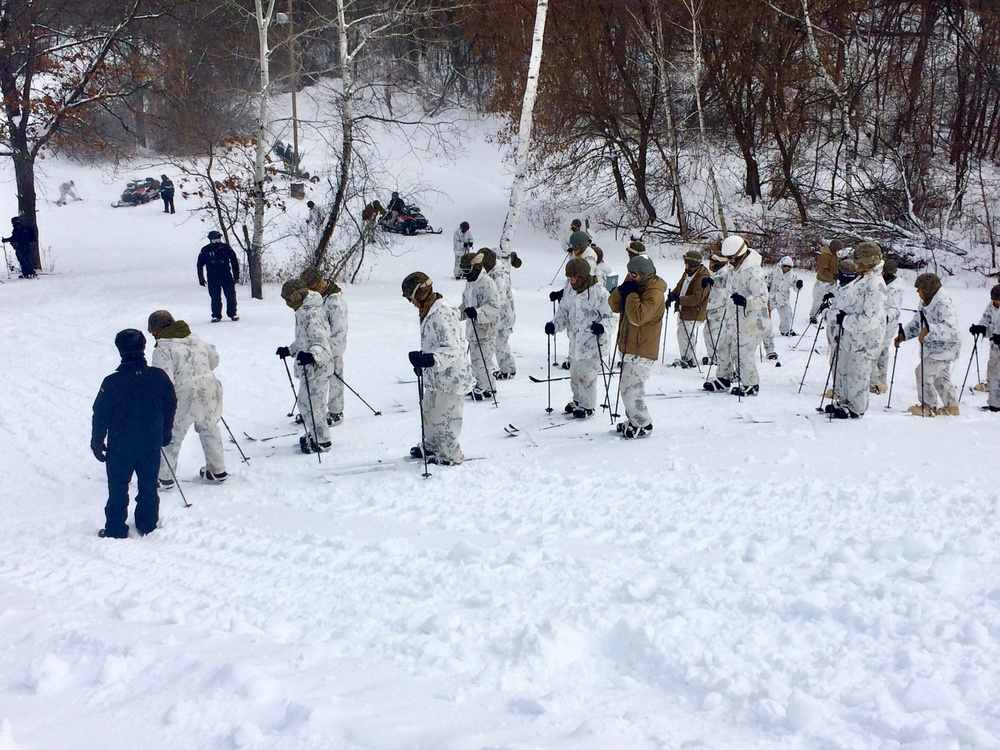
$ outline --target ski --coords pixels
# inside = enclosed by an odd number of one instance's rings
[[[751,414],[747,413],[746,414],[737,412],[737,419],[746,421],[753,424],[772,424],[776,421],[772,419],[760,419],[754,418]]]
[[[256,442],[264,442],[276,439],[298,435],[298,432],[286,433],[278,434],[261,438],[258,438],[250,435],[244,431],[243,434],[248,440]]]
[[[688,393],[682,393],[668,394],[661,391],[657,393],[647,394],[647,398],[676,399],[695,397],[701,397],[710,393],[710,392],[702,390],[703,391],[696,391]]]
[[[535,376],[529,375],[528,377],[531,382],[538,383],[543,383],[560,381],[570,379],[571,376],[566,376],[547,379],[536,378]]]

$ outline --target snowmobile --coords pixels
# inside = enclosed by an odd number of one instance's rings
[[[131,206],[143,205],[159,198],[161,186],[159,181],[152,177],[148,177],[144,179],[137,179],[129,181],[118,202],[112,203],[112,207]]]
[[[442,229],[434,230],[424,215],[420,212],[420,208],[411,204],[406,204],[394,197],[387,212],[379,221],[379,225],[387,231],[411,236],[418,233],[429,234],[440,234]]]

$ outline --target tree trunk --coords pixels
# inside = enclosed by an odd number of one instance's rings
[[[517,138],[518,140],[515,161],[515,174],[511,190],[508,210],[501,236],[500,245],[503,255],[510,252],[522,205],[529,156],[534,107],[537,93],[539,73],[543,51],[544,33],[548,4],[548,0],[536,0],[536,15],[533,36],[532,46]]]
[[[249,265],[251,296],[255,299],[263,299],[263,282],[261,267],[264,245],[265,183],[265,160],[268,137],[269,113],[269,93],[270,95],[268,28],[273,14],[274,0],[270,0],[266,14],[262,6],[262,0],[255,0],[255,13],[259,36],[260,70],[260,96],[256,137],[253,196],[253,234],[249,251]]]
[[[11,134],[11,140],[19,214],[24,224],[34,228],[37,233],[36,210],[36,193],[34,179],[34,159],[29,150],[25,133],[20,128]],[[41,270],[41,261],[38,241],[34,241],[29,248],[29,256],[31,263],[36,270]]]

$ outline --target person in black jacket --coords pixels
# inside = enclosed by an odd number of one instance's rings
[[[210,242],[201,249],[197,263],[198,280],[201,286],[206,286],[205,270],[207,266],[207,284],[211,300],[212,323],[221,321],[222,307],[221,296],[224,291],[226,298],[226,314],[233,321],[238,321],[235,282],[239,277],[239,263],[236,253],[227,243],[222,242],[222,234],[213,229],[208,235]]]
[[[115,343],[121,356],[121,363],[115,372],[104,379],[93,406],[91,449],[96,459],[106,464],[109,495],[105,509],[106,523],[99,536],[113,538],[127,538],[129,530],[127,523],[130,481],[133,473],[138,477],[134,520],[137,531],[144,536],[157,528],[159,503],[157,488],[161,446],[169,445],[177,402],[174,388],[167,374],[161,369],[148,366],[144,358],[145,336],[137,329],[125,329],[116,334]]]
[[[164,204],[164,212],[175,214],[174,203],[174,185],[170,179],[165,175],[161,175],[160,188],[160,195]]]
[[[30,259],[30,246],[37,238],[37,232],[35,228],[24,223],[19,215],[11,218],[12,228],[11,237],[1,238],[4,243],[9,242],[14,248],[16,257],[21,268],[20,278],[37,278],[37,273]]]

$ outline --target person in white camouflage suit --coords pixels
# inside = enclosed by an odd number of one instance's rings
[[[423,433],[422,444],[412,447],[410,456],[421,459],[425,454],[429,462],[445,465],[454,465],[462,463],[464,456],[459,443],[463,417],[464,398],[474,381],[467,354],[467,343],[462,330],[458,312],[445,301],[440,294],[434,292],[430,278],[422,272],[414,272],[405,277],[402,283],[402,295],[418,309],[420,317],[421,350],[409,352],[409,361],[423,381],[421,398]]]
[[[151,356],[150,366],[164,370],[172,382],[177,398],[177,405],[170,443],[162,449],[170,465],[160,461],[158,484],[161,490],[169,490],[176,484],[169,468],[176,470],[181,444],[192,424],[199,436],[206,464],[200,470],[200,477],[211,482],[222,482],[228,477],[219,423],[222,417],[223,399],[222,385],[213,372],[220,362],[216,347],[201,340],[184,321],[176,321],[169,311],[158,310],[149,315],[147,330],[157,341]]]
[[[474,241],[469,223],[463,221],[453,235],[454,268],[453,273],[455,280],[462,280],[461,260],[464,255],[471,252],[474,246]]]
[[[558,331],[566,331],[569,339],[571,368],[570,379],[573,398],[564,409],[566,413],[581,419],[592,416],[597,404],[597,377],[603,370],[602,357],[608,353],[609,338],[607,330],[611,323],[612,315],[608,302],[608,294],[593,274],[586,260],[575,257],[567,263],[565,272],[571,287],[558,308],[553,320],[545,324],[546,335],[554,335]]]
[[[833,324],[840,339],[836,352],[834,376],[838,398],[826,406],[826,412],[839,419],[857,418],[866,413],[872,372],[877,358],[882,349],[885,327],[885,310],[886,300],[885,283],[882,277],[882,251],[875,242],[861,242],[854,249],[854,262],[857,276],[837,290],[833,307],[836,311]]]
[[[703,359],[703,364],[709,365],[718,363],[717,349],[722,336],[726,314],[726,308],[729,295],[727,284],[732,269],[727,259],[718,254],[719,247],[716,246],[709,259],[709,270],[712,278],[706,313],[705,334],[707,355]]]
[[[494,396],[495,386],[491,378],[495,353],[495,340],[500,321],[501,305],[500,293],[494,281],[485,271],[483,264],[485,257],[483,251],[475,253],[466,253],[461,260],[461,271],[467,283],[463,292],[461,318],[467,320],[466,337],[469,343],[469,357],[476,383],[470,394],[475,401],[483,401]]]
[[[772,311],[777,310],[779,318],[779,332],[781,336],[793,336],[797,335],[793,328],[791,297],[792,289],[801,289],[803,285],[793,271],[794,263],[793,259],[787,255],[782,257],[777,266],[770,269],[766,280],[769,292],[769,300]]]
[[[330,330],[330,346],[331,358],[329,372],[327,407],[327,423],[331,426],[339,425],[343,421],[344,403],[344,355],[346,350],[348,329],[348,310],[340,286],[332,279],[325,279],[317,269],[308,269],[299,277],[311,290],[321,295],[323,300],[323,308]]]
[[[760,344],[767,320],[767,286],[761,266],[761,255],[747,245],[746,241],[739,235],[732,235],[722,242],[720,254],[729,260],[732,270],[727,287],[730,294],[727,300],[724,325],[718,348],[718,370],[716,378],[704,384],[704,388],[711,392],[721,392],[727,390],[735,396],[756,396],[759,392],[759,375],[756,362],[757,348]]]
[[[484,268],[497,287],[501,302],[499,319],[495,339],[495,355],[498,369],[492,374],[496,380],[512,379],[516,374],[516,365],[509,343],[516,318],[511,286],[511,268],[521,268],[522,262],[514,251],[504,251],[502,247],[495,250],[483,248],[484,258]]]
[[[281,295],[288,307],[295,311],[295,339],[290,346],[277,347],[276,354],[283,359],[292,355],[296,357],[295,374],[300,383],[297,394],[297,405],[306,430],[306,435],[300,438],[300,448],[303,453],[328,452],[332,446],[327,418],[327,394],[331,369],[330,328],[323,310],[323,301],[318,293],[310,290],[299,277],[286,281],[282,286]]]
[[[987,405],[982,409],[992,412],[1000,412],[1000,285],[995,285],[990,292],[990,302],[985,309],[979,323],[970,327],[970,332],[974,335],[981,335],[990,341],[989,357],[987,367],[987,376],[988,396]]]
[[[887,391],[888,364],[893,345],[893,341],[897,333],[901,313],[903,294],[903,283],[897,276],[897,263],[891,259],[884,259],[883,264],[882,276],[886,287],[886,318],[882,348],[876,360],[872,373],[870,392],[874,394],[881,394]]]
[[[917,277],[914,285],[920,298],[921,304],[913,318],[893,340],[897,347],[905,340],[917,337],[923,346],[922,357],[915,370],[918,391],[923,401],[910,407],[909,412],[917,416],[960,415],[956,390],[951,381],[951,366],[959,358],[961,347],[958,331],[957,315],[951,299],[941,288],[940,278],[934,273],[924,273]],[[937,405],[940,398],[941,406]]]

